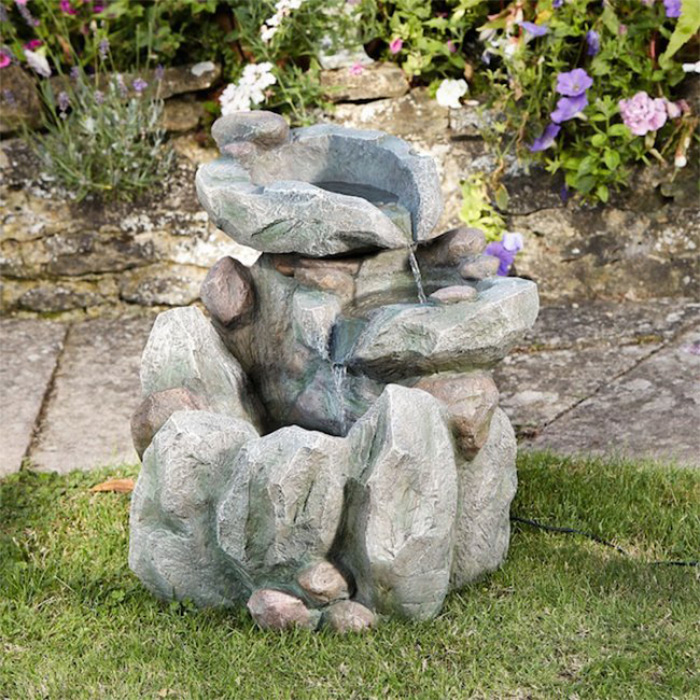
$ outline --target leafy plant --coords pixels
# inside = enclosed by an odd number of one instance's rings
[[[690,39],[698,8],[691,10],[686,1],[682,9],[672,0],[647,5],[637,0],[622,0],[614,4],[589,0],[514,2],[481,27],[485,50],[487,96],[491,107],[506,114],[507,120],[495,123],[496,136],[521,155],[541,161],[550,173],[563,172],[566,190],[574,190],[590,201],[609,201],[610,191],[626,184],[631,164],[638,162],[650,163],[650,159],[681,168],[687,163],[687,150],[699,120],[687,103],[673,99],[685,75],[680,63],[669,57]],[[676,21],[677,13],[688,10],[688,16]]]

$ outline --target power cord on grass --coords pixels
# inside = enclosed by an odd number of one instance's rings
[[[532,519],[527,519],[512,515],[510,518],[512,522],[516,522],[549,532],[564,534],[571,534],[583,536],[605,546],[612,548],[627,557],[633,556],[623,548],[592,533],[568,527],[561,527],[552,525],[548,525]],[[669,566],[686,566],[695,567],[700,566],[700,560],[668,560],[646,562],[651,565],[658,566],[668,565]]]

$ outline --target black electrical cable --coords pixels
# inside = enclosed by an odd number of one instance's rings
[[[573,534],[583,536],[606,546],[614,549],[625,556],[631,557],[630,553],[613,543],[603,539],[592,533],[568,527],[562,527],[545,524],[535,520],[522,518],[518,516],[510,516],[511,522],[516,522],[547,531],[563,534]],[[652,561],[647,563],[651,565],[689,566],[693,567],[700,566],[700,560],[670,560],[666,561]]]

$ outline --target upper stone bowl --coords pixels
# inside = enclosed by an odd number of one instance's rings
[[[269,112],[255,111],[236,113],[222,117],[213,126],[212,133],[222,154],[221,158],[199,167],[196,177],[198,198],[215,224],[238,242],[266,253],[299,253],[307,256],[318,257],[383,248],[399,248],[432,238],[443,207],[437,170],[431,158],[419,155],[404,141],[377,131],[362,131],[331,125],[321,125],[291,130],[281,116]]]

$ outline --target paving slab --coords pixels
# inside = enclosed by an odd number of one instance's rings
[[[534,437],[548,424],[621,374],[629,370],[661,347],[662,343],[645,343],[624,346],[610,345],[510,354],[494,371],[494,379],[500,391],[500,404],[510,419],[519,437]]]
[[[547,305],[542,307],[535,326],[527,334],[517,350],[535,350],[573,348],[589,346],[614,346],[663,342],[671,340],[686,328],[700,321],[700,304],[697,300],[682,298],[663,298],[645,302],[625,303],[609,301]]]
[[[0,327],[0,478],[19,470],[31,443],[35,426],[63,345],[68,325],[36,320],[1,319]]]
[[[625,374],[611,382],[548,426],[531,443],[532,447],[567,454],[608,455],[614,454],[636,458],[654,458],[700,468],[700,324],[652,355]]]
[[[140,399],[139,367],[141,353],[153,322],[153,317],[137,317],[128,319],[97,319],[75,324],[68,335],[65,348],[43,416],[38,437],[29,454],[33,470],[66,473],[75,469],[88,470],[101,466],[139,462],[138,457],[132,445],[130,434],[130,418]]]

